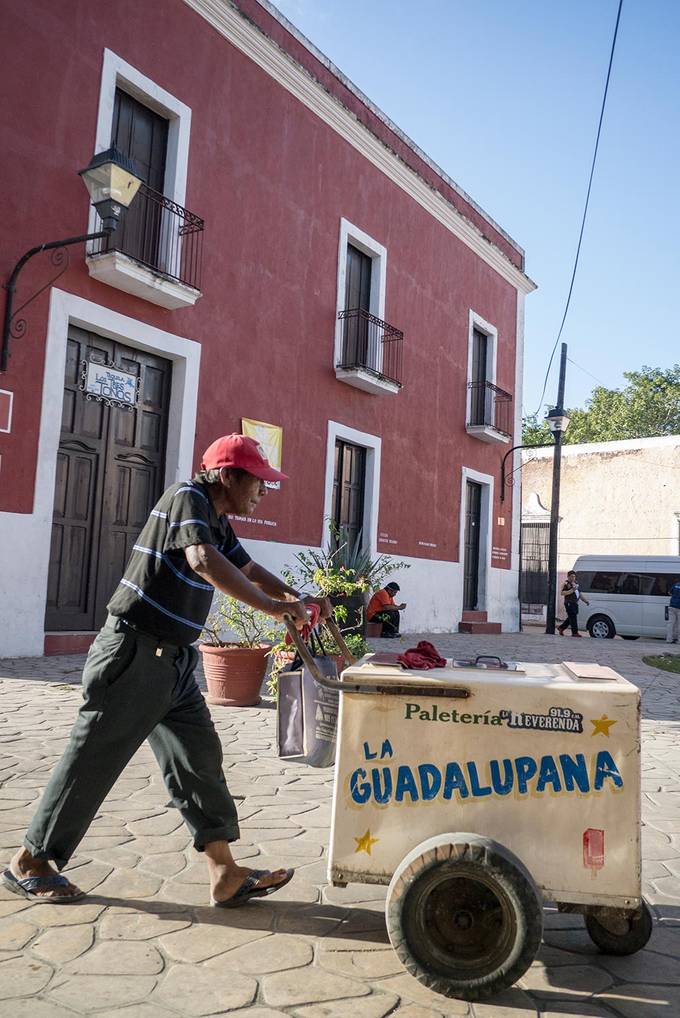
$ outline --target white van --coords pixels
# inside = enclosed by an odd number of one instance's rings
[[[666,633],[665,609],[669,603],[671,585],[680,579],[680,556],[591,556],[579,556],[574,566],[579,582],[580,590],[587,598],[589,605],[579,602],[579,628],[586,628],[592,637],[605,639],[619,635],[626,639],[636,639],[640,637],[663,638]]]

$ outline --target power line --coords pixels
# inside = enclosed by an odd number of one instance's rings
[[[555,353],[561,337],[570,305],[579,258],[588,209],[602,126],[619,25],[623,0],[619,0],[619,4],[611,48],[605,85],[591,167],[586,197],[576,253],[567,299],[559,331],[550,356],[542,391],[538,407],[533,416],[537,416],[543,403],[549,375]]]
[[[572,358],[568,357],[568,361],[573,365],[604,387],[607,388],[607,384],[576,362]]]

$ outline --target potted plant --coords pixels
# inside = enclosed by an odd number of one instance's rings
[[[208,694],[206,698],[209,703],[230,706],[254,706],[260,702],[260,692],[272,646],[280,637],[282,627],[266,614],[244,604],[232,597],[217,593],[203,631],[198,649],[202,654]]]
[[[329,597],[334,607],[334,617],[346,634],[365,636],[366,627],[365,612],[368,591],[379,588],[387,576],[399,570],[410,567],[406,562],[393,560],[385,554],[374,558],[362,547],[362,531],[358,534],[354,541],[344,540],[335,523],[331,521],[329,541],[325,548],[318,551],[312,549],[300,552],[295,557],[296,563],[289,572],[292,582],[301,587],[311,587]]]

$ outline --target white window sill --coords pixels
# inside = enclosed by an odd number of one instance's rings
[[[387,393],[392,394],[398,394],[401,387],[396,383],[377,377],[371,373],[360,368],[346,368],[336,367],[335,372],[338,380],[367,392],[378,395]]]
[[[170,310],[192,307],[201,296],[201,291],[156,273],[118,250],[86,257],[90,276],[106,284]]]
[[[484,442],[492,444],[508,444],[511,437],[503,433],[488,425],[476,425],[466,424],[466,430],[469,435]]]

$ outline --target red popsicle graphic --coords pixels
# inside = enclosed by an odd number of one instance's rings
[[[583,866],[591,869],[592,878],[595,878],[599,869],[602,869],[605,863],[605,848],[604,844],[605,834],[604,830],[591,828],[587,828],[583,834]]]

